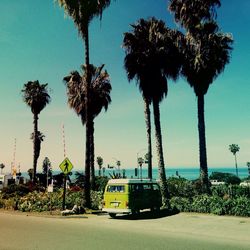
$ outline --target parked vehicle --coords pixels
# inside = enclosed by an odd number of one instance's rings
[[[240,186],[250,187],[250,181],[244,181],[240,183]]]
[[[102,210],[108,213],[111,217],[115,217],[118,214],[135,214],[140,212],[140,210],[147,209],[155,210],[159,210],[162,204],[161,201],[161,196],[160,189],[158,184],[155,180],[143,179],[112,179],[109,180],[105,189],[103,204]]]
[[[226,183],[224,181],[212,180],[210,180],[211,184],[214,185],[223,185]]]

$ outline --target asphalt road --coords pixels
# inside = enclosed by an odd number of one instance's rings
[[[226,250],[250,249],[250,218],[213,216],[214,215],[189,214],[183,213],[171,216],[164,216],[160,218],[154,218],[146,213],[136,219],[129,217],[119,217],[115,219],[111,219],[108,215],[87,215],[87,217],[43,217],[16,213],[0,212],[0,249],[3,250],[33,250],[37,249],[48,250],[52,249],[59,250],[69,249],[75,250],[79,249],[90,250],[94,249],[101,250],[121,250],[125,249],[134,250],[146,249],[155,250],[175,250],[179,249],[188,250],[205,250],[209,249],[214,250]]]

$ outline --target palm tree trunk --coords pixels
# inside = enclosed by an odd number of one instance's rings
[[[95,188],[95,176],[94,159],[94,122],[92,117],[91,116],[90,127],[90,134],[91,132],[90,136],[91,140],[90,138],[90,151],[91,149],[90,158],[90,181],[91,189],[94,190]]]
[[[167,208],[169,208],[170,204],[169,203],[169,195],[167,183],[166,179],[166,175],[165,170],[163,153],[162,138],[161,132],[160,117],[159,102],[155,100],[153,100],[154,119],[155,127],[156,148],[157,152],[158,162],[158,168],[160,183],[160,187],[161,189],[163,206]]]
[[[38,115],[36,114],[34,114],[34,122],[33,120],[34,128],[33,145],[33,170],[32,179],[33,183],[36,183],[36,176],[37,162],[38,158],[37,156],[38,154],[37,149],[38,151],[37,146],[38,129]]]
[[[202,191],[205,193],[210,193],[210,189],[208,177],[207,157],[206,148],[205,126],[204,109],[204,95],[202,94],[200,95],[198,95],[198,121],[199,141],[199,146],[200,166],[200,179],[202,187]]]
[[[235,162],[236,172],[237,178],[238,176],[238,171],[237,160],[236,153],[234,154],[235,158]]]
[[[85,159],[85,178],[83,196],[83,206],[87,208],[91,208],[90,189],[90,155],[91,151],[90,146],[90,132],[89,125],[90,127],[89,112],[89,106],[88,108],[89,100],[89,91],[90,81],[89,60],[89,36],[88,27],[87,25],[86,29],[84,41],[85,43],[85,62],[86,66],[87,76],[86,83],[87,81],[86,92],[85,105],[86,111],[85,109],[86,119],[86,138]]]
[[[149,102],[145,97],[144,100],[144,111],[145,115],[146,129],[147,133],[148,147],[148,178],[151,179],[152,179],[152,151],[151,134],[151,122],[150,111]]]

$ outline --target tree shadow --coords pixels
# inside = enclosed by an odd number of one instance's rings
[[[137,214],[122,215],[118,215],[114,218],[109,217],[111,218],[109,219],[127,220],[146,220],[155,219],[172,216],[177,214],[180,212],[174,209],[171,210],[167,209],[161,209],[160,211],[156,211],[152,212],[147,210],[144,210]]]

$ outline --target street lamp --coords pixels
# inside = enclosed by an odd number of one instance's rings
[[[141,157],[139,157],[139,153],[140,153],[146,150],[146,148],[144,148],[140,150],[137,152],[137,166],[140,167],[140,177],[142,180],[142,165],[144,162],[143,158]]]

